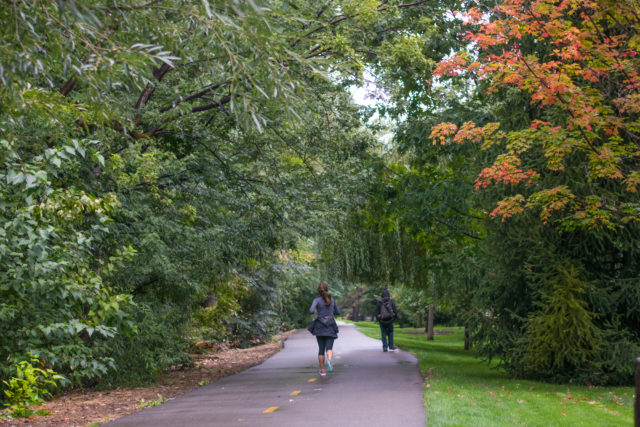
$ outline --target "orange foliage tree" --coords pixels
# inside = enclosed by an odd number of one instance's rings
[[[468,49],[441,61],[433,75],[444,77],[455,75],[483,81],[490,92],[514,86],[529,94],[531,103],[541,112],[555,111],[550,120],[533,120],[517,130],[503,130],[498,122],[482,126],[467,122],[461,125],[442,123],[434,127],[430,137],[433,143],[481,143],[483,149],[499,150],[495,162],[480,172],[475,182],[476,190],[497,184],[511,186],[510,195],[501,200],[490,214],[504,219],[529,209],[538,209],[542,221],[556,220],[565,227],[614,228],[629,221],[640,221],[638,190],[640,182],[640,10],[635,0],[505,0],[491,10],[480,10],[480,5],[460,14],[469,30],[463,35],[469,43]],[[547,174],[561,175],[570,167],[583,177],[578,193],[570,182],[549,186],[541,177]],[[526,157],[542,152],[545,162],[527,165]]]

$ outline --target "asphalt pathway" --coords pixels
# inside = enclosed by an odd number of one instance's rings
[[[320,378],[317,360],[317,345],[314,337],[306,331],[295,332],[286,340],[284,349],[263,363],[240,373],[221,379],[156,407],[146,409],[103,425],[110,427],[139,426],[161,427],[166,426],[309,426],[338,427],[345,426],[424,427],[426,423],[423,399],[423,384],[415,356],[403,351],[383,353],[380,341],[369,338],[357,331],[353,325],[341,323],[339,337],[334,344],[334,372]]]

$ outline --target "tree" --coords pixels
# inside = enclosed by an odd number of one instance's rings
[[[320,37],[338,24],[321,16],[330,3],[297,5],[286,2],[190,2],[156,1],[78,2],[69,0],[51,3],[25,0],[12,2],[0,11],[3,65],[0,69],[2,168],[0,175],[2,238],[0,324],[7,332],[0,340],[0,357],[8,369],[31,350],[76,383],[127,379],[116,374],[126,365],[128,379],[136,381],[186,359],[187,329],[203,298],[214,292],[220,305],[217,327],[230,328],[246,315],[253,322],[268,310],[266,305],[252,305],[261,291],[276,294],[286,288],[264,285],[261,274],[277,261],[276,251],[294,248],[303,237],[312,236],[325,225],[324,208],[340,211],[349,201],[349,185],[356,181],[370,141],[361,131],[359,112],[349,104],[344,88],[327,77],[330,73],[351,72],[355,60],[331,48],[314,55]],[[261,338],[277,323],[276,314],[272,314]]]
[[[580,379],[592,382],[626,382],[631,375],[630,359],[638,347],[637,314],[622,301],[608,296],[621,292],[634,296],[637,292],[635,249],[628,239],[637,235],[637,196],[634,186],[637,162],[636,109],[637,47],[633,41],[637,22],[631,3],[589,2],[532,2],[504,1],[491,10],[478,3],[464,18],[469,26],[466,37],[471,45],[439,64],[434,74],[475,80],[486,102],[494,102],[495,121],[444,123],[434,126],[430,136],[434,144],[477,144],[496,160],[478,174],[475,186],[487,204],[488,217],[501,220],[488,221],[483,264],[492,267],[494,277],[485,277],[486,289],[477,292],[490,314],[477,316],[479,349],[486,355],[499,355],[509,370],[517,374],[556,380]],[[565,328],[572,323],[572,334]],[[564,358],[569,353],[577,358]]]
[[[487,21],[480,8],[473,8],[465,15],[468,25],[476,27],[467,32],[467,40],[478,45],[476,53],[464,51],[441,63],[436,70],[437,75],[465,72],[486,80],[489,92],[508,86],[516,87],[528,94],[537,114],[526,128],[502,131],[496,123],[479,127],[469,121],[460,127],[444,124],[435,127],[432,134],[433,141],[451,134],[455,142],[482,142],[485,150],[497,145],[504,147],[493,164],[482,171],[475,182],[478,189],[497,184],[513,185],[522,182],[530,184],[526,195],[519,193],[504,198],[490,214],[506,218],[530,208],[537,208],[543,221],[555,221],[565,228],[618,227],[638,219],[637,202],[637,114],[640,108],[637,98],[638,74],[638,52],[635,36],[638,24],[634,4],[604,1],[555,3],[546,1],[523,2],[517,0],[503,2],[495,8]],[[568,168],[585,169],[579,183],[566,182],[548,189],[541,175],[563,175]],[[545,164],[536,163],[539,152],[546,158]]]

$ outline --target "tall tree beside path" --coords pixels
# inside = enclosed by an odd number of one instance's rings
[[[506,302],[503,307],[530,318],[527,322],[513,319],[503,323],[507,328],[523,328],[522,342],[513,347],[496,345],[487,352],[505,355],[508,351],[517,356],[507,356],[507,365],[521,373],[568,378],[581,376],[592,381],[624,381],[631,373],[629,361],[638,349],[639,312],[635,308],[639,299],[637,249],[631,242],[638,237],[638,122],[639,52],[637,40],[638,22],[637,2],[580,1],[555,3],[546,1],[523,2],[503,1],[492,9],[480,2],[460,14],[467,28],[467,47],[439,64],[434,74],[441,76],[461,76],[474,79],[491,100],[520,98],[522,110],[498,111],[496,122],[442,123],[433,127],[430,137],[434,144],[475,144],[495,158],[492,164],[485,165],[475,180],[475,187],[495,203],[487,213],[502,222],[493,226],[510,237],[491,244],[508,251],[511,238],[529,242],[530,247],[538,247],[538,256],[512,240],[523,251],[510,253],[510,262],[523,263],[518,281],[540,295],[532,297],[533,308]],[[533,224],[528,233],[515,231],[526,223]],[[497,294],[505,295],[503,287],[497,286]],[[531,222],[537,213],[540,225]]]
[[[212,334],[221,339],[233,332],[249,342],[254,332],[263,337],[280,325],[272,299],[259,297],[262,291],[286,299],[295,295],[277,288],[270,266],[278,263],[277,251],[295,248],[299,241],[326,229],[327,219],[343,212],[367,177],[368,150],[373,141],[361,128],[360,114],[335,76],[359,74],[358,52],[348,48],[338,34],[342,22],[364,16],[355,4],[346,15],[333,2],[223,1],[58,1],[19,0],[6,3],[1,10],[0,120],[1,262],[0,309],[2,377],[31,351],[77,384],[112,378],[126,366],[127,378],[150,375],[173,364],[185,362],[186,337],[194,319],[214,324]],[[213,294],[216,305],[199,318],[200,302]],[[375,12],[391,14],[400,9],[399,4],[376,6]]]

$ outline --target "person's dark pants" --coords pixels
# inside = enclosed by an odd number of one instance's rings
[[[324,355],[327,350],[332,350],[333,345],[334,341],[334,338],[330,336],[316,336],[316,337],[318,344],[319,350],[318,354],[320,355]]]
[[[390,347],[390,348],[394,348],[393,333],[393,323],[386,324],[380,323],[381,336],[383,348],[385,350]]]

